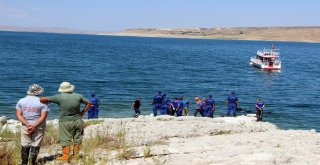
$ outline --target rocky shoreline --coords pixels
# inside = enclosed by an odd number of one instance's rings
[[[320,161],[320,134],[313,130],[281,130],[272,123],[264,122],[256,122],[254,117],[247,116],[229,117],[207,118],[183,116],[184,117],[160,116],[156,117],[144,116],[137,118],[122,118],[118,119],[110,118],[105,118],[97,119],[99,123],[87,126],[84,130],[84,139],[105,134],[115,134],[120,131],[124,131],[124,136],[134,154],[124,160],[116,159],[116,151],[99,150],[94,154],[95,164],[123,164],[142,165],[155,164],[184,165],[192,164],[199,165],[219,164],[223,165],[240,164],[257,164],[261,165],[278,164],[317,165]],[[8,120],[7,124],[1,127],[14,130],[20,122],[14,120]],[[39,158],[50,157],[50,153],[48,148],[42,148]],[[46,121],[51,124],[56,125],[58,120]],[[101,161],[104,157],[108,157],[108,163]],[[57,162],[53,161],[46,164],[54,164]],[[146,157],[146,149],[149,150]],[[59,146],[55,147],[60,150]]]

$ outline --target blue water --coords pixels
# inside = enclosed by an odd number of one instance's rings
[[[44,95],[55,95],[61,81],[68,81],[75,85],[77,93],[80,93],[89,98],[91,93],[95,93],[102,101],[100,113],[100,117],[131,117],[133,113],[130,107],[136,97],[141,97],[143,104],[141,109],[143,114],[149,114],[153,111],[150,103],[157,90],[161,90],[171,98],[185,96],[191,101],[191,107],[194,108],[194,96],[205,97],[209,94],[213,95],[217,104],[216,117],[225,112],[224,101],[231,90],[235,91],[239,99],[241,108],[253,111],[256,98],[263,98],[266,104],[264,120],[277,124],[280,128],[289,129],[313,129],[320,130],[320,112],[319,108],[320,74],[319,68],[320,64],[320,43],[252,41],[212,40],[129,37],[35,33],[0,32],[0,55],[1,59],[0,66],[0,116],[5,115],[11,118],[15,118],[15,105],[18,100],[26,95],[27,87],[34,82],[46,88]],[[282,67],[281,72],[270,72],[262,71],[248,65],[250,57],[255,55],[258,49],[270,47],[273,42],[281,51]],[[58,118],[59,112],[55,104],[50,105],[49,119]]]

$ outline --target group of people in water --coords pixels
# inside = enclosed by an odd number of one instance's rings
[[[173,116],[176,112],[176,116],[189,115],[189,102],[185,97],[181,98],[174,98],[173,102],[168,99],[167,99],[165,94],[161,96],[161,92],[160,90],[156,96],[154,96],[153,103],[153,112],[155,117],[157,114],[157,109],[160,108],[160,111],[161,115],[168,114]],[[208,97],[201,100],[200,99],[199,97],[195,97],[196,106],[193,115],[196,116],[199,112],[202,117],[209,117],[213,118],[213,114],[216,108],[215,104],[215,100],[213,99],[212,95],[208,95]],[[231,109],[233,111],[233,115],[236,116],[236,109],[238,106],[238,98],[236,97],[234,92],[231,92],[231,94],[227,99],[226,104],[228,108],[227,109],[227,115],[231,115],[230,114]]]
[[[184,97],[179,98],[177,97],[172,100],[169,99],[166,94],[162,94],[159,90],[155,96],[154,96],[152,101],[153,109],[153,115],[157,117],[159,111],[161,115],[182,116],[189,116],[190,107],[189,106],[189,101]],[[215,100],[213,99],[212,95],[208,95],[208,97],[201,100],[198,96],[194,98],[196,106],[193,114],[195,117],[199,113],[203,117],[208,117],[213,118],[213,113],[215,112],[216,108]],[[232,114],[235,118],[239,104],[238,99],[234,91],[231,91],[229,96],[227,97],[226,102],[227,109],[226,110],[226,116],[230,116]],[[257,117],[257,121],[262,121],[262,111],[264,107],[264,102],[260,99],[256,102]],[[141,102],[141,98],[137,98],[132,104],[132,107],[135,112],[134,117],[138,117],[141,113],[140,108]]]

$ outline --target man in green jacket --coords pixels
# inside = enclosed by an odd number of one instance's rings
[[[58,104],[60,110],[59,129],[59,142],[62,147],[62,156],[57,158],[57,160],[69,160],[70,156],[70,146],[73,145],[73,159],[77,159],[79,155],[80,146],[82,142],[83,136],[83,129],[84,123],[82,117],[91,105],[91,102],[81,95],[76,93],[73,93],[74,89],[74,85],[72,85],[68,82],[62,82],[58,90],[59,94],[53,96],[41,98],[41,102],[52,102]],[[80,107],[82,103],[87,105],[80,112]]]

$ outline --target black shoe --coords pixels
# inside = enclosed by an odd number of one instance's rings
[[[31,158],[31,165],[36,165],[37,161],[37,157],[40,149],[40,147],[31,147],[31,154],[30,152]]]
[[[22,146],[21,149],[21,153],[22,165],[27,165],[28,163],[30,148],[31,147],[26,147]]]

